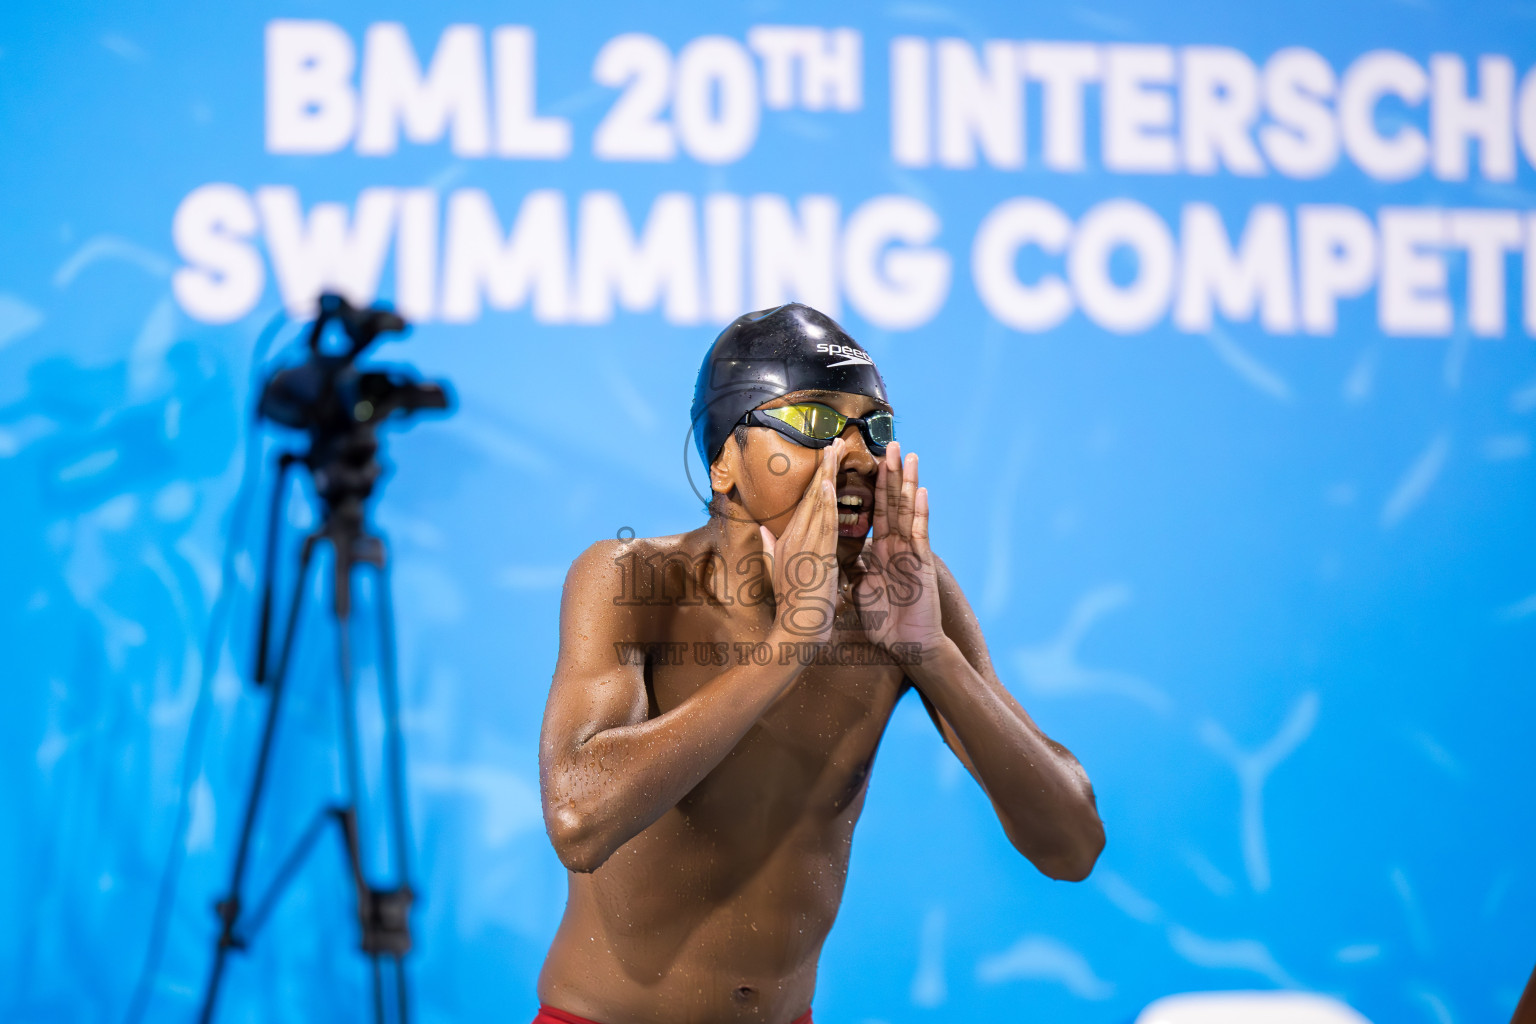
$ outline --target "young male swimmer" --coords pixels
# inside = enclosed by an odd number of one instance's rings
[[[809,1023],[820,950],[836,916],[871,765],[893,706],[915,689],[946,742],[986,792],[1012,845],[1052,879],[1086,878],[1105,841],[1091,785],[1071,753],[1045,736],[997,679],[975,616],[950,571],[928,548],[928,493],[918,485],[918,456],[901,454],[884,384],[868,354],[828,317],[802,304],[742,315],[721,333],[701,366],[692,409],[695,434],[713,492],[708,523],[681,536],[598,542],[569,571],[562,600],[559,656],[543,724],[540,761],[544,816],[554,847],[570,873],[567,909],[539,978],[540,1024]]]

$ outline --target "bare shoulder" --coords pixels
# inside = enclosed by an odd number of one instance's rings
[[[561,600],[558,656],[546,711],[545,738],[571,750],[600,729],[641,720],[646,706],[641,664],[633,663],[621,650],[653,637],[659,608],[638,585],[644,574],[636,569],[677,548],[677,537],[606,539],[591,545],[574,560],[568,571]]]
[[[974,621],[974,616],[970,604],[953,572],[938,555],[933,554],[941,600],[945,605],[946,617],[951,606],[957,611],[963,610]]]
[[[693,586],[692,581],[676,571],[679,563],[692,566],[690,533],[669,536],[607,539],[592,544],[575,559],[568,570],[561,599],[560,628],[562,657],[578,646],[604,648],[614,642],[638,642],[658,638],[652,635],[664,630],[664,620],[671,602],[668,598]]]
[[[629,582],[624,575],[638,565],[645,565],[685,550],[688,533],[657,537],[639,537],[624,539],[606,539],[593,543],[574,560],[567,573],[564,588],[565,601],[590,598],[605,590],[611,592],[608,596],[618,596]]]

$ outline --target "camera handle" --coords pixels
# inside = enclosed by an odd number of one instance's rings
[[[340,322],[349,340],[349,349],[345,358],[349,362],[372,344],[379,334],[405,331],[408,322],[391,310],[372,307],[358,309],[337,293],[324,293],[318,299],[318,314],[312,325],[308,341],[310,351],[318,356],[325,325],[333,319]]]

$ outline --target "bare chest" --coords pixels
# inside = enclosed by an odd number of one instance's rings
[[[664,714],[731,667],[771,663],[800,667],[796,682],[758,721],[733,751],[678,807],[683,814],[714,820],[756,818],[769,832],[805,815],[824,820],[842,818],[860,797],[883,732],[903,687],[904,674],[871,644],[848,609],[842,609],[831,645],[767,641],[766,616],[760,619],[714,606],[675,609],[655,630],[662,646],[651,645],[646,676],[651,715]]]

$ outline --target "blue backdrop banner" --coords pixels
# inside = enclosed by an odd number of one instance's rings
[[[1020,858],[914,698],[899,706],[880,755],[814,1007],[823,1022],[1196,1020],[1201,992],[1277,991],[1292,1020],[1454,1023],[1508,1018],[1536,951],[1533,656],[1536,651],[1536,7],[1482,0],[1004,3],[491,4],[481,0],[164,3],[145,6],[17,3],[0,16],[0,518],[10,539],[0,584],[0,628],[12,660],[0,730],[0,1016],[11,1021],[187,1020],[198,1005],[267,696],[249,682],[272,458],[299,439],[252,419],[254,387],[294,349],[321,290],[392,303],[417,326],[375,356],[453,382],[457,410],[390,431],[377,523],[390,539],[419,904],[413,969],[421,1021],[526,1020],[566,887],[540,818],[536,747],[566,566],[596,539],[688,531],[704,519],[687,412],[698,363],[717,331],[739,313],[799,299],[834,315],[877,359],[932,496],[934,544],[976,607],[1002,681],[1093,777],[1109,843],[1090,880],[1053,883]],[[327,839],[228,976],[223,1021],[362,1019],[369,990],[342,857]],[[304,621],[250,877],[258,892],[316,812],[341,789],[334,636],[319,617]],[[370,817],[379,810],[379,664],[364,656],[358,676]],[[305,485],[284,496],[279,588],[316,510]],[[377,588],[363,586],[356,648],[372,651]]]

